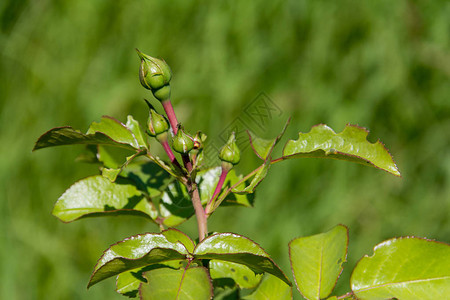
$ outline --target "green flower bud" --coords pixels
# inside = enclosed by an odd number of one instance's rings
[[[167,63],[163,60],[152,57],[145,54],[136,49],[141,60],[139,75],[141,84],[146,88],[152,91],[154,95],[157,99],[161,101],[170,98],[170,86],[169,84],[172,77],[172,73],[170,68]]]
[[[224,145],[220,151],[219,158],[224,162],[230,163],[234,165],[238,164],[240,160],[240,151],[237,145],[236,144],[235,133],[233,132],[230,136],[228,142]]]
[[[150,109],[149,117],[148,120],[147,124],[148,128],[148,134],[153,137],[155,137],[159,135],[168,131],[169,127],[169,125],[166,119],[161,115],[157,113],[154,109]]]
[[[184,130],[180,127],[177,132],[177,133],[173,138],[172,146],[173,150],[179,153],[184,154],[189,153],[194,147],[194,142],[192,137],[184,132]]]

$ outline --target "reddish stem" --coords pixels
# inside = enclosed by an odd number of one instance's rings
[[[223,167],[222,166],[222,171],[220,177],[213,194],[206,207],[206,214],[208,215],[210,212],[211,207],[213,202],[219,194],[222,189],[224,183],[226,178],[229,171],[229,170]]]
[[[170,146],[167,140],[162,140],[164,141],[160,141],[160,142],[169,158],[172,164],[179,168],[181,171],[181,167],[170,147]]]
[[[172,105],[170,99],[166,99],[161,102],[168,118],[172,128],[172,129],[175,135],[176,134],[178,130],[177,125],[178,125],[178,121],[177,119]]]

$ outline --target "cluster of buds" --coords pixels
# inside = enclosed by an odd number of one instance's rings
[[[141,60],[139,74],[141,85],[148,89],[149,89],[158,100],[163,101],[169,99],[171,91],[170,82],[172,75],[171,69],[165,61],[157,58],[152,57],[143,53],[136,49],[137,52]]]

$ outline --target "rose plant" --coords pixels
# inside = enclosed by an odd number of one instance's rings
[[[347,257],[348,229],[343,225],[338,225],[327,232],[292,240],[288,246],[294,285],[264,249],[247,237],[234,233],[212,233],[208,231],[207,221],[222,204],[252,207],[254,190],[266,176],[271,166],[291,159],[311,157],[343,160],[377,168],[395,176],[400,176],[399,170],[382,142],[371,143],[367,140],[368,130],[349,124],[340,134],[325,125],[316,125],[307,133],[300,133],[297,139],[287,141],[279,158],[271,156],[289,124],[289,119],[279,135],[271,139],[264,139],[249,131],[248,135],[252,150],[262,163],[247,175],[237,174],[234,167],[241,159],[234,132],[230,134],[229,139],[219,152],[220,166],[210,167],[204,152],[206,135],[199,131],[192,137],[178,121],[170,99],[172,71],[166,62],[137,51],[141,61],[139,72],[140,83],[163,105],[165,115],[158,113],[148,100],[149,115],[145,131],[131,115],[124,123],[106,115],[98,122],[92,123],[85,134],[68,126],[54,128],[43,134],[36,142],[34,150],[61,145],[85,144],[90,152],[89,161],[100,164],[100,173],[80,180],[67,189],[55,204],[52,214],[65,223],[89,217],[125,215],[132,215],[145,218],[158,226],[159,232],[137,234],[116,243],[107,248],[95,266],[88,283],[90,287],[107,278],[116,276],[117,292],[125,296],[148,299],[291,299],[293,284],[305,299],[443,299],[450,294],[450,248],[447,244],[417,237],[392,238],[377,245],[372,256],[364,256],[353,270],[350,281],[351,291],[343,295],[332,295],[336,282],[340,275]],[[198,227],[198,239],[194,239],[174,228],[195,215]],[[157,157],[150,147],[149,139],[155,139],[165,151],[167,158]],[[125,149],[126,155],[117,154],[113,148]]]

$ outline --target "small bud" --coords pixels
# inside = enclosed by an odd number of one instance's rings
[[[189,153],[194,147],[194,141],[192,137],[184,132],[183,128],[179,127],[177,133],[173,138],[172,147],[176,152],[183,154]]]
[[[141,84],[146,88],[152,91],[152,92],[157,99],[161,101],[168,99],[170,96],[170,81],[172,77],[172,73],[170,68],[167,63],[163,60],[152,57],[145,54],[136,49],[141,60],[139,75]]]
[[[147,124],[148,128],[148,134],[153,137],[155,137],[159,135],[168,131],[169,127],[169,125],[166,119],[161,115],[157,113],[154,109],[150,109],[149,117],[148,120]]]
[[[230,163],[234,165],[238,164],[240,160],[240,151],[237,145],[236,144],[235,133],[233,132],[230,136],[228,141],[227,142],[222,148],[220,151],[219,158],[224,162]]]
[[[194,140],[194,148],[192,149],[199,151],[203,149],[204,145],[204,141],[205,141],[207,137],[203,132],[199,131],[198,131],[194,137],[193,142]]]

